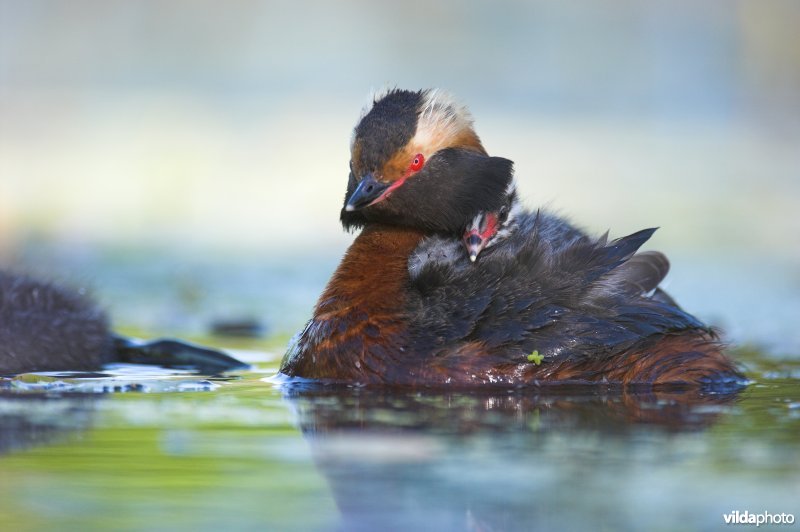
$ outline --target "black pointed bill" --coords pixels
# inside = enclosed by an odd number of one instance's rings
[[[345,211],[352,211],[359,210],[378,202],[383,198],[386,191],[390,188],[390,184],[383,183],[377,180],[371,172],[364,176],[348,200],[345,206]]]

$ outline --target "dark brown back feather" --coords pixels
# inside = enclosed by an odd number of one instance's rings
[[[619,288],[631,295],[640,295],[648,293],[656,289],[668,273],[670,265],[668,259],[663,253],[656,251],[644,251],[636,254],[609,274],[607,278],[617,283]]]

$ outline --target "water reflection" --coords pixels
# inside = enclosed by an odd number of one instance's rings
[[[94,414],[99,396],[92,394],[73,394],[68,397],[53,398],[40,395],[26,395],[5,393],[0,387],[0,456],[16,451],[57,442],[76,434],[87,430],[92,426]]]
[[[153,393],[211,391],[220,386],[212,380],[222,381],[198,376],[194,371],[133,364],[113,364],[106,366],[103,372],[47,372],[25,373],[12,376],[0,376],[0,456],[15,451],[43,445],[54,444],[88,431],[92,426],[99,401],[113,393],[148,392]]]
[[[316,464],[327,479],[342,515],[343,530],[425,529],[448,530],[490,530],[584,528],[601,523],[620,530],[631,526],[630,516],[609,509],[631,507],[621,494],[605,493],[601,487],[640,464],[679,459],[681,444],[672,449],[673,439],[706,430],[736,405],[738,393],[709,393],[696,390],[667,390],[644,393],[589,389],[475,392],[397,391],[303,387],[285,390],[284,396],[295,413],[297,423],[311,447]],[[580,499],[580,512],[569,512]]]

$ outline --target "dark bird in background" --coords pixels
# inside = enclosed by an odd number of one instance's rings
[[[193,368],[202,373],[217,373],[229,370],[246,368],[248,366],[220,351],[170,339],[139,341],[117,335],[111,331],[107,315],[94,301],[80,291],[25,276],[0,270],[0,375],[6,375],[37,371],[75,371],[100,369],[106,363],[123,362],[161,365],[171,367]]]
[[[107,316],[94,302],[81,293],[23,276],[0,271],[0,373],[7,374],[41,370],[49,371],[94,369],[111,360],[113,343]]]
[[[518,203],[511,160],[488,155],[472,125],[468,111],[439,90],[409,91],[393,89],[377,97],[356,125],[352,138],[350,172],[340,221],[347,230],[361,229],[318,301],[312,318],[294,340],[281,365],[283,375],[333,382],[415,386],[460,385],[522,385],[560,383],[605,383],[623,385],[710,385],[745,382],[731,360],[726,357],[714,331],[680,308],[658,285],[669,270],[666,257],[658,252],[637,252],[655,231],[650,228],[616,240],[592,237],[561,218],[543,211],[528,211]]]

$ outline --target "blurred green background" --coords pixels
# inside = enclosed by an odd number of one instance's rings
[[[614,0],[569,2],[410,2],[102,1],[0,0],[0,263],[93,285],[118,323],[156,331],[183,331],[218,315],[263,315],[276,335],[298,329],[349,240],[337,222],[346,181],[350,132],[372,89],[445,87],[470,107],[488,151],[515,160],[520,191],[529,206],[550,205],[593,231],[620,236],[644,227],[661,226],[651,245],[673,258],[672,289],[688,309],[727,328],[735,341],[774,345],[779,352],[800,353],[800,224],[800,3],[793,1],[678,0],[669,3]]]

